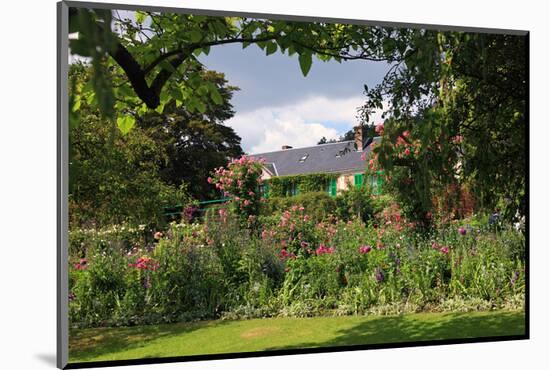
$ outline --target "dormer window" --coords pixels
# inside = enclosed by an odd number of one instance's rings
[[[306,154],[299,159],[299,163],[304,163],[309,156],[309,154]]]

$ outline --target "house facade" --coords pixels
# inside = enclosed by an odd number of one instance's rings
[[[326,183],[326,190],[330,195],[334,196],[352,186],[360,186],[368,182],[375,193],[381,184],[381,176],[373,175],[365,176],[366,164],[374,143],[379,142],[381,137],[369,138],[364,135],[362,129],[359,125],[355,130],[355,139],[341,142],[322,144],[308,147],[298,148],[283,146],[281,150],[272,152],[251,154],[255,159],[263,159],[265,162],[262,175],[262,180],[268,180],[275,177],[294,176],[303,176],[321,174],[332,174]],[[297,194],[297,189],[290,189],[289,195]]]

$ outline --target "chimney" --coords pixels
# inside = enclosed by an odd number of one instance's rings
[[[287,145],[283,145],[282,148],[282,150],[292,149],[294,147]]]
[[[359,125],[354,127],[354,138],[356,149],[356,150],[360,152],[363,150],[365,142],[365,136],[363,132],[363,125]]]

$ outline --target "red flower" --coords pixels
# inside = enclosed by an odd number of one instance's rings
[[[282,249],[279,254],[280,259],[285,259],[289,257],[290,255],[290,253],[284,249]]]
[[[364,254],[369,253],[372,249],[372,247],[368,246],[363,246],[359,247],[359,253]]]
[[[332,254],[335,250],[335,248],[334,247],[330,247],[328,248],[325,246],[321,244],[317,250],[316,249],[316,254],[319,256],[323,254]]]

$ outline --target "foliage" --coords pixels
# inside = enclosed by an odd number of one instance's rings
[[[336,214],[340,219],[349,220],[356,217],[364,222],[366,222],[374,216],[374,198],[372,192],[372,190],[368,184],[363,184],[360,186],[350,186],[347,190],[342,192],[335,198],[337,206],[337,210]]]
[[[69,178],[69,216],[71,225],[93,228],[126,222],[137,224],[145,222],[158,225],[163,223],[163,207],[177,203],[185,204],[191,202],[184,183],[177,187],[166,184],[160,177],[160,164],[166,159],[166,153],[163,147],[159,145],[138,126],[126,134],[114,129],[109,120],[104,118],[85,101],[81,101],[79,111],[81,122],[70,130]],[[72,79],[83,82],[89,78],[89,72],[83,65],[73,65],[70,72]]]
[[[76,54],[92,58],[96,71],[93,80],[93,93],[97,95],[102,111],[112,112],[113,108],[130,116],[148,109],[162,111],[169,100],[174,100],[186,106],[189,111],[203,113],[210,101],[221,105],[220,91],[214,84],[201,77],[201,65],[197,58],[201,54],[208,54],[212,47],[229,44],[240,44],[245,48],[254,43],[269,55],[279,52],[297,56],[300,70],[306,76],[312,67],[313,56],[322,61],[335,60],[380,60],[395,61],[394,53],[382,46],[382,41],[397,31],[383,28],[320,22],[300,22],[239,17],[220,17],[185,14],[136,12],[135,20],[119,18],[118,13],[82,8],[70,8],[69,32],[78,32],[78,37],[70,41],[71,51]],[[103,72],[111,67],[116,71],[112,84],[98,84],[102,81],[108,81]],[[112,25],[112,31],[106,24]]]
[[[328,139],[323,136],[317,143],[318,145],[330,143],[334,143],[346,141],[351,141],[355,139],[355,129],[350,129],[336,139]],[[371,138],[376,136],[375,130],[375,126],[371,124],[363,125],[363,133],[364,137],[371,137]]]
[[[279,176],[271,178],[265,181],[268,188],[267,192],[270,197],[283,197],[293,195],[293,188],[297,194],[312,192],[320,192],[327,191],[329,181],[338,177],[338,174],[320,173],[315,173],[311,174],[299,175]]]
[[[260,218],[260,235],[243,228],[238,217],[227,214],[218,218],[208,218],[204,224],[173,223],[166,232],[147,232],[149,241],[120,235],[133,240],[130,244],[122,243],[113,234],[104,240],[83,232],[78,238],[87,248],[73,248],[70,261],[70,307],[71,323],[76,326],[104,326],[185,321],[209,318],[228,317],[311,316],[325,314],[399,313],[403,312],[508,308],[521,308],[522,301],[517,298],[525,295],[525,240],[522,233],[504,224],[499,230],[488,225],[485,218],[473,218],[438,229],[430,234],[417,234],[401,216],[397,208],[391,206],[367,226],[359,220],[344,222],[334,217],[315,222],[301,207],[294,207],[272,216]]]
[[[152,234],[153,230],[145,225],[139,225],[137,228],[127,224],[109,226],[101,229],[91,229],[71,228],[69,231],[69,254],[74,257],[83,258],[92,251],[101,248],[113,248],[128,251],[135,247],[149,244],[153,241]]]
[[[525,214],[526,133],[527,129],[526,112],[527,38],[522,36],[480,33],[446,32],[411,29],[404,33],[396,34],[386,44],[389,52],[401,55],[401,61],[394,64],[381,84],[370,90],[366,88],[367,101],[360,111],[366,122],[374,109],[381,108],[383,100],[389,104],[383,132],[383,142],[376,151],[381,165],[397,185],[395,189],[403,206],[409,203],[408,214],[427,224],[426,214],[432,210],[431,200],[442,193],[448,186],[468,186],[480,201],[478,207],[491,213],[498,204],[504,202],[504,213],[510,221],[517,212],[521,216]],[[404,153],[410,144],[410,155]],[[400,43],[406,44],[407,48],[401,49]],[[402,140],[403,145],[399,146],[397,140]],[[410,136],[403,136],[406,131]]]
[[[307,214],[315,221],[320,221],[325,219],[331,215],[338,212],[336,198],[331,197],[325,190],[321,192],[313,192],[301,193],[295,196],[289,197],[275,197],[271,196],[267,198],[262,208],[262,214],[267,216],[272,215],[283,209],[290,209],[295,206],[304,208],[306,214]]]

